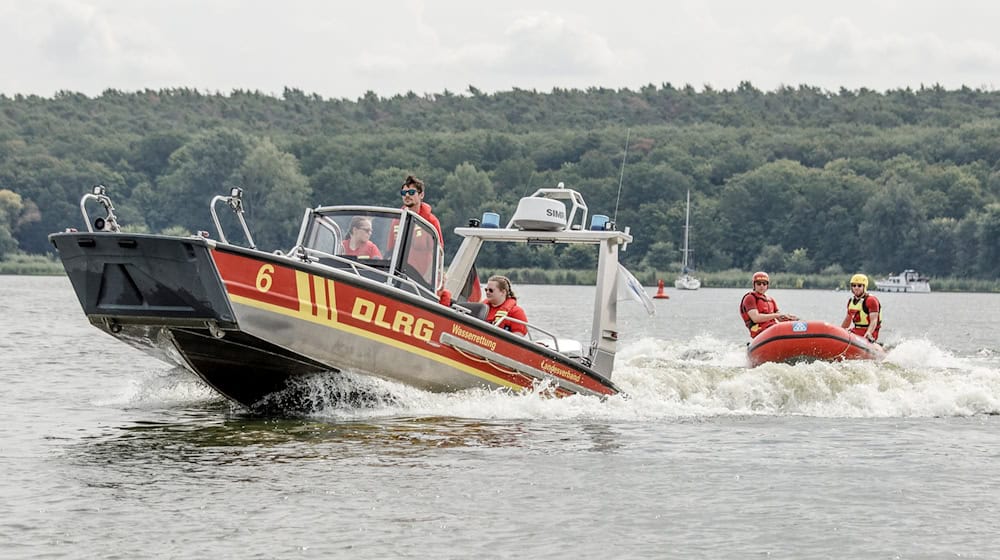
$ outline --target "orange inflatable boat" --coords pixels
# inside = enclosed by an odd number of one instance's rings
[[[788,321],[775,324],[768,328],[752,340],[748,348],[748,355],[751,368],[766,362],[783,362],[790,363],[819,360],[828,361],[853,360],[882,360],[886,353],[882,346],[877,343],[873,343],[839,326],[820,321]]]

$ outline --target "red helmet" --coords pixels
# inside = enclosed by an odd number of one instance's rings
[[[769,282],[769,275],[765,272],[761,271],[755,273],[752,278],[752,282],[762,281]]]

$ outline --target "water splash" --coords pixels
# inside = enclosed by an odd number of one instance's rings
[[[904,340],[891,349],[884,362],[855,361],[835,363],[767,364],[748,369],[744,346],[703,335],[687,341],[666,341],[648,337],[628,345],[619,353],[614,379],[627,395],[604,399],[585,396],[552,398],[549,386],[517,394],[507,390],[471,390],[453,393],[431,393],[395,383],[353,374],[315,375],[298,381],[286,391],[270,396],[263,409],[280,410],[287,414],[337,421],[353,421],[400,417],[450,417],[494,420],[560,419],[632,422],[666,419],[753,415],[839,417],[925,417],[1000,414],[1000,364],[994,354],[959,357],[927,340]],[[100,404],[133,407],[158,407],[218,400],[217,396],[194,376],[178,368],[163,373],[149,374],[131,383],[122,393]]]
[[[150,369],[134,371],[139,377],[130,378],[118,393],[110,395],[95,402],[96,406],[120,406],[126,408],[143,408],[147,409],[168,407],[180,405],[203,404],[224,401],[222,397],[192,373],[181,367],[172,367],[164,370]]]

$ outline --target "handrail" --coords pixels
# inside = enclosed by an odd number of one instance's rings
[[[106,194],[106,187],[102,185],[95,185],[91,193],[86,194],[81,198],[80,207],[88,232],[94,232],[86,207],[86,200],[95,200],[104,207],[107,213],[106,217],[95,219],[94,223],[100,231],[105,231],[120,232],[121,230],[114,212],[114,208],[110,199]]]
[[[558,352],[563,353],[563,350],[559,346],[559,340],[556,335],[542,328],[527,322],[508,316],[504,317],[504,321],[508,321],[524,325],[528,330],[528,334],[527,338],[533,342],[542,342],[537,340],[535,336],[532,336],[533,331],[537,331],[553,341],[553,348]]]
[[[229,196],[216,195],[211,201],[210,205],[210,209],[213,221],[220,238],[223,243],[229,243],[225,235],[216,211],[216,204],[220,201],[224,201],[236,215],[245,235],[251,249],[257,249],[244,216],[244,211],[242,199],[243,189],[239,187],[232,187]]]
[[[437,300],[439,296],[410,278],[394,275],[387,272],[341,256],[331,254],[326,252],[298,245],[289,252],[289,256],[295,256],[304,261],[335,270],[336,268],[317,261],[321,258],[328,258],[347,265],[356,276],[361,276],[361,269],[386,278],[385,283],[390,285],[397,284],[404,284],[413,288],[415,292],[431,299]]]

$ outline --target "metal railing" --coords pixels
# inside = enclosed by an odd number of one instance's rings
[[[93,186],[92,193],[87,193],[81,198],[80,205],[81,212],[89,232],[93,233],[95,227],[100,231],[120,232],[121,230],[114,212],[114,208],[110,199],[106,194],[106,187],[102,185]],[[86,206],[87,200],[94,200],[104,207],[106,213],[106,217],[99,217],[95,219],[92,226]]]
[[[224,201],[235,214],[242,228],[251,249],[257,249],[244,216],[244,210],[242,198],[243,192],[242,188],[238,187],[232,187],[229,196],[218,195],[213,198],[210,204],[210,209],[213,221],[221,241],[225,243],[229,244],[218,217],[216,210],[216,206],[219,201]]]

